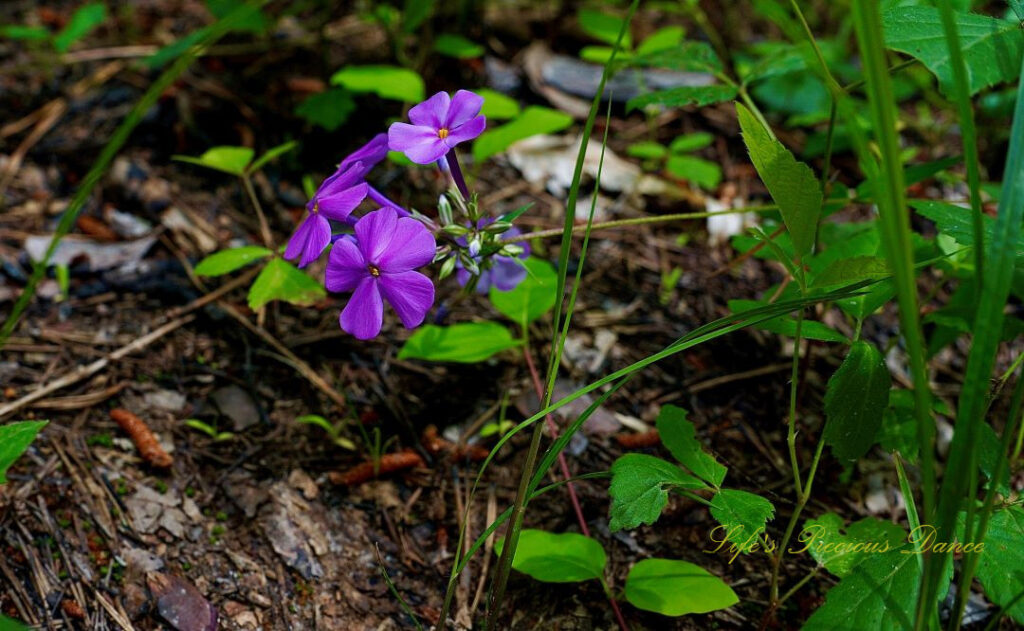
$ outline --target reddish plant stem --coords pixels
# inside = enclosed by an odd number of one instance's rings
[[[573,482],[567,482],[566,487],[581,530],[582,534],[589,537],[590,532],[583,515],[581,506]],[[537,370],[528,347],[524,346],[523,352],[539,402],[543,400],[544,390]],[[629,627],[612,593],[605,591],[621,631],[629,631]],[[558,456],[558,460],[562,474],[565,480],[572,479],[564,454],[560,452]],[[558,428],[549,413],[544,419],[553,439],[557,439],[559,435]]]

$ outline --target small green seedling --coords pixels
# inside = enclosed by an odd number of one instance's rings
[[[186,426],[203,433],[210,437],[215,442],[221,442],[228,441],[234,438],[235,434],[231,432],[220,432],[217,428],[206,423],[198,419],[187,419],[184,423]]]
[[[705,132],[677,136],[668,147],[654,141],[644,141],[632,144],[627,149],[627,155],[641,159],[644,168],[651,171],[663,170],[673,177],[689,181],[709,191],[718,187],[723,174],[717,163],[702,159],[691,154],[707,147],[713,142],[713,136]]]

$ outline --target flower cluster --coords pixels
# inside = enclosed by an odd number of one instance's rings
[[[420,325],[434,302],[434,286],[428,277],[416,270],[435,261],[442,262],[440,279],[456,271],[459,283],[484,294],[492,286],[504,291],[514,288],[527,274],[519,259],[528,256],[528,248],[499,242],[498,234],[518,235],[508,220],[481,217],[475,196],[470,195],[455,152],[455,145],[478,137],[486,127],[485,117],[480,114],[484,98],[462,89],[453,96],[441,91],[409,110],[410,124],[398,122],[343,160],[335,172],[322,183],[306,206],[307,214],[290,239],[283,255],[304,267],[317,260],[330,245],[325,281],[328,291],[353,293],[340,315],[340,327],[360,340],[378,336],[382,326],[385,299],[393,308],[404,326],[411,329]],[[437,163],[451,177],[457,191],[441,197],[438,214],[440,223],[397,205],[365,180],[370,171],[387,156],[388,151],[400,151],[417,164]],[[379,207],[357,218],[353,213],[368,199]],[[352,228],[335,234],[332,222]],[[439,248],[435,235],[448,241]],[[457,219],[452,206],[460,211]]]

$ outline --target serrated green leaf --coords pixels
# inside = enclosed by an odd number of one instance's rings
[[[446,326],[426,325],[417,330],[405,343],[399,353],[399,359],[417,359],[465,363],[474,363],[483,361],[502,351],[518,346],[521,342],[513,338],[508,329],[494,322],[473,322]]]
[[[740,544],[740,550],[745,553],[749,550],[743,545],[756,540],[757,537],[764,534],[766,523],[773,518],[775,509],[771,502],[755,494],[735,489],[724,489],[716,494],[712,500],[710,511],[713,517],[724,527],[726,539],[736,544]]]
[[[989,600],[1002,607],[1006,606],[1024,591],[1024,517],[1024,509],[1020,506],[1011,506],[992,513],[984,541],[984,549],[980,554],[977,569],[977,576]],[[1008,612],[1009,616],[1019,624],[1024,624],[1024,600],[1018,598]],[[959,531],[963,541],[963,513],[959,520]]]
[[[711,47],[707,43],[701,42],[687,41],[673,47],[664,49],[645,51],[640,51],[628,59],[630,65],[638,67],[648,67],[661,68],[685,72],[703,72],[714,73],[722,70],[722,63]]]
[[[743,138],[754,166],[778,207],[793,241],[797,254],[802,256],[813,248],[822,199],[820,184],[809,166],[796,160],[791,152],[771,136],[764,127],[744,105],[736,103]]]
[[[678,467],[662,459],[647,455],[631,453],[621,456],[611,465],[612,479],[609,491],[611,499],[609,528],[612,532],[635,528],[642,524],[652,524],[657,520],[668,501],[668,490],[673,488],[688,489],[705,489],[705,484],[695,477],[684,472]]]
[[[725,582],[698,566],[684,561],[664,559],[645,559],[634,565],[629,572],[624,589],[626,600],[637,608],[669,616],[679,616],[697,613],[706,613],[726,608],[739,602],[737,595]]]
[[[208,150],[198,157],[179,155],[172,156],[173,160],[189,163],[239,176],[244,174],[254,155],[254,150],[248,147],[218,146]]]
[[[407,103],[415,103],[424,100],[425,88],[422,78],[415,71],[401,67],[382,65],[367,65],[363,66],[346,66],[334,74],[329,82],[333,85],[340,85],[353,92],[375,94],[382,98],[400,101]]]
[[[107,13],[106,6],[101,2],[94,2],[82,6],[73,14],[64,28],[54,37],[53,44],[58,53],[65,53],[73,44],[81,39],[106,19]]]
[[[969,92],[971,96],[987,87],[1017,79],[1020,72],[1020,60],[1024,52],[1024,35],[1018,22],[959,12],[955,17],[964,62],[966,66]],[[882,17],[885,30],[885,40],[888,47],[919,59],[938,79],[943,90],[949,92],[952,84],[952,70],[949,49],[945,38],[940,11],[934,7],[920,6],[916,7],[897,7],[885,12]]]
[[[271,148],[253,162],[247,170],[251,173],[257,171],[272,160],[296,148],[298,144],[296,141],[290,141]]]
[[[514,118],[520,114],[521,109],[517,100],[494,90],[484,88],[476,91],[484,100],[480,113],[485,116],[488,120],[504,120]]]
[[[531,257],[522,262],[527,270],[527,277],[510,291],[502,291],[492,286],[489,293],[490,300],[498,311],[515,322],[523,326],[547,313],[553,306],[556,300],[557,280],[557,273],[552,265],[546,261]]]
[[[46,425],[48,421],[21,421],[0,425],[0,485],[7,482],[6,473],[11,466],[27,449],[41,429]]]
[[[198,276],[217,276],[229,273],[256,261],[263,259],[274,254],[271,250],[258,246],[244,246],[242,247],[219,251],[208,256],[197,264],[194,271]]]
[[[714,136],[706,132],[697,132],[690,134],[686,134],[678,136],[670,143],[669,151],[675,154],[692,152],[709,146],[714,140]]]
[[[691,472],[714,487],[720,487],[727,472],[727,467],[722,465],[710,454],[706,452],[703,446],[697,438],[694,424],[687,419],[687,410],[673,405],[663,405],[655,422],[662,443],[675,459]]]
[[[641,141],[627,146],[627,155],[642,159],[659,159],[665,157],[668,153],[668,149],[663,145],[659,143],[650,141]]]
[[[556,132],[569,127],[573,121],[571,116],[559,111],[539,106],[528,106],[517,118],[502,126],[486,131],[474,141],[472,152],[475,160],[481,162],[504,151],[517,141],[536,135]]]
[[[821,565],[837,577],[844,577],[850,574],[855,566],[873,554],[884,554],[901,547],[906,543],[907,533],[899,525],[873,517],[868,517],[855,522],[844,528],[843,518],[834,513],[828,513],[816,519],[806,521],[796,543],[790,548],[800,553],[806,551]]]
[[[650,105],[657,105],[667,107],[681,107],[691,105],[701,107],[712,104],[733,99],[737,93],[733,86],[714,84],[703,86],[683,86],[637,96],[627,101],[627,111],[644,108]]]
[[[716,189],[721,180],[722,174],[721,168],[715,163],[691,155],[671,155],[666,164],[666,170],[675,177],[687,180],[705,189]]]
[[[844,461],[852,461],[862,457],[876,441],[888,402],[892,379],[882,354],[869,342],[857,341],[851,347],[843,363],[830,379],[827,386],[824,405],[826,416],[823,438],[838,459]]]
[[[854,256],[836,260],[814,277],[810,284],[810,288],[818,288],[853,284],[864,280],[885,278],[891,274],[884,258],[873,256]]]
[[[600,543],[594,539],[577,533],[568,533],[556,534],[537,529],[522,529],[512,564],[513,569],[526,574],[539,581],[553,583],[570,583],[602,578],[607,560],[606,554]],[[503,549],[504,537],[496,541],[495,552],[499,557]]]
[[[622,18],[597,11],[588,9],[580,9],[578,16],[580,26],[587,34],[607,44],[615,46],[618,36],[623,24]],[[631,36],[628,30],[624,34],[621,44],[623,49],[628,50],[632,48]]]
[[[656,31],[642,41],[638,46],[636,52],[639,55],[645,55],[666,50],[673,50],[679,47],[682,43],[683,38],[685,34],[685,30],[679,26],[667,26]]]
[[[268,262],[251,286],[248,296],[248,303],[251,310],[256,311],[272,300],[280,300],[302,306],[313,304],[326,296],[325,288],[315,280],[291,264],[281,259],[275,258]]]
[[[485,51],[484,47],[460,35],[446,33],[438,36],[434,43],[434,51],[442,55],[453,57],[459,59],[470,59],[482,56]]]
[[[296,107],[295,113],[311,123],[319,126],[329,131],[334,131],[347,121],[352,112],[356,110],[356,105],[349,92],[344,88],[333,88],[326,91],[312,95]]]

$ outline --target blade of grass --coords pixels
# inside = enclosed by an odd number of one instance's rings
[[[239,7],[211,26],[204,29],[203,35],[196,44],[186,49],[176,61],[156,79],[117,128],[80,184],[62,216],[44,256],[33,265],[33,269],[26,285],[0,330],[0,348],[3,347],[35,295],[36,290],[60,241],[71,231],[82,209],[100,180],[134,129],[167,88],[188,68],[198,55],[230,30],[236,21],[255,7],[260,7],[269,0],[252,0]]]

